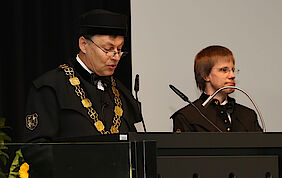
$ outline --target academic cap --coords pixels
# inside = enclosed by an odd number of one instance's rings
[[[80,18],[79,28],[80,36],[85,35],[97,35],[95,34],[104,35],[112,35],[127,36],[127,16],[113,12],[101,9],[95,9],[81,15]]]

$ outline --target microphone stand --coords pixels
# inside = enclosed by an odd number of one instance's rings
[[[193,106],[206,121],[207,121],[213,126],[220,132],[224,132],[220,129],[211,121],[204,115],[194,103],[189,100],[187,96],[182,93],[182,92],[172,85],[169,85],[170,88],[181,98],[186,102],[187,102]]]
[[[266,132],[266,129],[264,121],[261,113],[258,107],[252,98],[247,92],[242,89],[238,87],[232,86],[225,86],[227,87],[223,87],[214,92],[213,95],[209,96],[209,98],[201,105],[204,106],[206,108],[211,101],[213,99],[216,94],[225,89],[231,88],[232,89],[236,89],[242,92],[250,99],[256,110],[258,114],[262,125],[263,131],[264,132]]]
[[[138,99],[138,94],[137,94],[139,90],[139,76],[137,73],[135,80],[135,84],[134,88],[135,94],[135,98],[137,102],[139,111],[140,111],[140,116],[142,120],[141,120],[145,134],[147,132],[146,129],[144,121],[142,114],[141,105],[141,103]]]
[[[141,110],[141,103],[138,99],[137,91],[135,91],[136,101],[137,99],[138,107],[140,112],[141,118],[143,120],[141,120],[145,134],[147,132],[146,129],[144,121]]]

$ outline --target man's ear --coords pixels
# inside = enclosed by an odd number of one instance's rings
[[[87,39],[85,39],[82,35],[79,39],[79,45],[80,51],[83,51],[81,52],[86,53],[86,46],[88,43],[87,44]]]
[[[210,80],[209,75],[203,74],[201,74],[202,78],[207,82],[211,81]]]

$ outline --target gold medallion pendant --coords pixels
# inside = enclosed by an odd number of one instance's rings
[[[123,112],[122,108],[118,106],[115,106],[115,112],[120,118],[122,116]]]
[[[119,133],[118,128],[114,127],[116,126],[111,126],[111,133]]]
[[[87,98],[86,98],[81,101],[84,107],[87,108],[91,107],[92,105],[91,101]]]
[[[103,130],[104,130],[104,126],[102,122],[103,121],[97,120],[99,121],[95,122],[95,124],[94,124],[96,128],[99,132]]]
[[[80,82],[78,78],[76,77],[71,77],[73,78],[69,78],[69,80],[71,84],[71,85],[75,86],[80,84]]]

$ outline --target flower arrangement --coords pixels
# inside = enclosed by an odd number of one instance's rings
[[[11,141],[11,139],[4,131],[11,128],[7,126],[5,126],[5,118],[1,118],[0,116],[0,178],[4,178],[8,177],[8,173],[5,173],[2,167],[6,166],[9,158],[9,155],[3,151],[7,149],[8,149],[6,145],[5,147],[5,141]],[[29,166],[25,161],[22,154],[20,148],[17,152],[16,150],[16,155],[10,168],[9,178],[28,178],[29,176],[28,172],[29,168]]]
[[[0,177],[4,177],[4,178],[8,175],[3,172],[4,171],[1,167],[4,166],[2,167],[6,166],[7,162],[8,162],[9,156],[8,154],[3,151],[7,149],[8,149],[5,145],[5,141],[11,141],[11,139],[5,132],[4,133],[5,129],[9,129],[9,127],[7,126],[5,126],[5,118],[0,118],[0,173]]]

